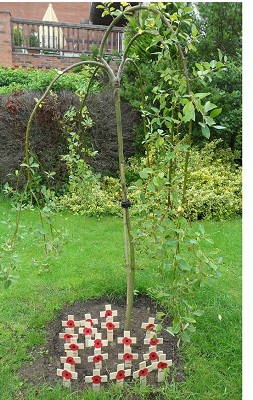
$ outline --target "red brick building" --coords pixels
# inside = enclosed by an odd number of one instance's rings
[[[58,68],[63,69],[78,61],[80,54],[90,54],[93,46],[99,47],[107,25],[111,22],[110,17],[101,18],[102,10],[96,8],[98,2],[84,2],[0,2],[0,66],[16,68],[20,67],[25,68],[33,67],[41,69]],[[108,38],[104,52],[111,55],[116,51],[121,52],[122,48],[123,27],[116,27]],[[53,14],[53,19],[45,18],[45,14],[50,9]],[[31,39],[31,31],[33,34],[33,45]],[[121,3],[114,3],[115,8]]]
[[[55,13],[59,22],[74,23],[78,24],[84,22],[84,21],[88,22],[90,13],[91,3],[83,1],[81,2],[0,2],[0,10],[10,12],[11,16],[15,18],[22,18],[34,20],[42,20],[50,3],[52,4]]]

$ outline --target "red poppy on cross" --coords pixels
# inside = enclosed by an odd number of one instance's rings
[[[119,328],[119,322],[114,322],[112,316],[110,316],[106,318],[106,322],[102,322],[101,324],[101,328],[107,330],[107,340],[110,342],[114,341],[113,340],[113,332],[115,328]]]
[[[77,339],[71,338],[71,339],[70,343],[65,343],[64,346],[65,351],[71,351],[73,356],[78,356],[78,350],[80,349],[84,349],[84,343],[77,343]]]
[[[85,337],[85,346],[88,347],[88,343],[90,339],[91,341],[92,336],[96,334],[97,332],[97,328],[93,328],[89,320],[84,323],[84,327],[80,327],[79,329],[79,333],[84,335]]]
[[[142,323],[141,328],[145,329],[146,331],[146,338],[150,338],[153,337],[155,331],[157,326],[158,325],[153,322],[155,322],[155,318],[149,317],[148,323]]]
[[[75,364],[80,364],[81,362],[81,358],[79,357],[74,357],[72,351],[67,351],[65,357],[60,357],[61,363],[67,364],[68,366],[68,370],[72,372],[76,371],[75,370]]]
[[[94,351],[94,355],[88,357],[88,362],[94,362],[95,366],[95,369],[102,369],[102,362],[107,359],[108,359],[108,353],[101,354],[101,348],[95,348]]]
[[[143,359],[147,361],[148,359],[152,363],[158,360],[159,356],[160,355],[164,352],[160,351],[156,351],[156,346],[150,346],[149,349],[149,353],[143,354]]]
[[[86,326],[85,323],[88,322],[89,322],[91,327],[93,327],[93,326],[98,324],[98,319],[94,319],[92,318],[90,313],[86,313],[88,314],[85,314],[85,319],[80,321],[80,326],[83,327],[81,326]]]
[[[119,352],[118,357],[121,361],[123,358],[124,362],[125,368],[131,368],[132,364],[132,360],[134,359],[138,359],[138,353],[132,353],[132,349],[133,348],[124,346],[124,353],[120,353]]]
[[[153,367],[154,369],[158,369],[158,382],[163,382],[165,379],[165,373],[166,369],[172,365],[172,360],[166,360],[166,354],[160,354],[159,357],[159,361],[157,361],[153,363]]]
[[[124,364],[118,364],[117,367],[117,372],[110,373],[110,379],[112,380],[116,379],[116,383],[121,386],[123,386],[124,381],[125,377],[131,376],[131,369],[127,369],[125,370]]]
[[[119,344],[121,344],[121,342],[124,346],[124,352],[126,351],[125,348],[126,346],[127,348],[129,347],[133,344],[136,344],[136,337],[131,337],[130,331],[124,331],[124,336],[122,337],[118,337],[117,342]]]
[[[68,387],[70,387],[70,383],[71,379],[77,379],[78,374],[76,373],[78,372],[71,371],[69,370],[69,366],[68,364],[64,364],[64,369],[57,369],[57,376],[61,376],[63,379],[63,386]]]
[[[91,376],[85,376],[85,382],[89,383],[93,383],[93,390],[95,391],[99,391],[100,389],[100,384],[103,382],[107,382],[108,378],[107,379],[107,375],[100,375],[100,370],[98,369],[94,369],[93,371],[93,375]]]
[[[80,325],[80,321],[75,321],[74,316],[75,315],[68,315],[67,318],[69,318],[65,321],[62,321],[62,326],[67,328],[71,330],[67,333],[74,334],[74,329],[75,327],[79,327]]]
[[[100,317],[103,317],[107,319],[108,317],[112,317],[117,316],[117,310],[113,310],[111,309],[111,305],[105,305],[105,311],[101,311],[100,313]]]
[[[140,362],[139,366],[139,370],[138,370],[133,373],[133,379],[140,378],[140,384],[142,385],[146,385],[146,378],[149,372],[150,372],[153,370],[153,366],[152,364],[147,367],[146,365],[146,361],[142,361],[144,362]]]
[[[108,346],[108,340],[103,340],[101,339],[102,335],[101,333],[96,333],[94,339],[90,339],[88,342],[88,347],[94,347],[95,349],[99,349],[103,347],[104,346]]]
[[[71,333],[73,329],[65,328],[65,332],[59,333],[59,337],[60,339],[64,339],[65,342],[69,342],[70,344],[71,338],[78,339],[78,334]]]

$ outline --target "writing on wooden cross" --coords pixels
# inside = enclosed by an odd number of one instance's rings
[[[101,348],[95,348],[94,351],[94,355],[88,357],[88,362],[94,362],[95,366],[95,369],[102,369],[102,364],[103,360],[109,359],[108,358],[108,353],[101,354]]]
[[[86,326],[85,324],[86,322],[90,322],[90,326],[93,327],[93,326],[98,324],[98,319],[94,319],[92,318],[90,313],[86,313],[88,314],[85,314],[85,319],[80,321],[80,326]]]
[[[149,349],[149,353],[143,354],[143,358],[146,362],[148,360],[152,363],[153,363],[158,360],[159,356],[164,352],[160,351],[156,351],[156,346],[150,346]]]
[[[107,375],[100,375],[100,369],[94,369],[93,371],[93,375],[91,376],[85,376],[85,382],[89,383],[93,383],[93,390],[95,391],[99,391],[100,389],[100,384],[103,382],[107,382],[108,378]]]
[[[158,369],[158,382],[161,382],[165,380],[165,372],[168,367],[172,365],[172,360],[166,360],[166,355],[164,354],[160,354],[159,357],[159,361],[157,361],[153,363],[153,367],[154,369]]]
[[[70,344],[71,338],[78,339],[78,334],[71,333],[72,331],[73,330],[69,328],[65,328],[65,332],[59,333],[59,337],[60,339],[64,339],[65,342],[69,342]]]
[[[155,332],[153,332],[153,336],[152,337],[152,333],[150,338],[146,338],[144,339],[144,343],[145,345],[156,346],[162,344],[163,344],[163,338],[159,338],[157,337]]]
[[[70,343],[65,343],[64,346],[65,351],[71,351],[73,356],[77,357],[78,355],[78,350],[83,349],[84,349],[84,343],[77,343],[77,339],[71,338]]]
[[[124,362],[125,368],[131,368],[132,364],[132,360],[134,359],[138,359],[138,353],[132,353],[132,348],[130,346],[128,347],[125,346],[124,349],[124,353],[119,353],[118,355],[118,359],[122,360],[123,358]]]
[[[149,373],[153,370],[153,366],[152,364],[147,367],[146,365],[146,361],[141,361],[139,365],[139,370],[135,371],[134,370],[133,377],[134,379],[139,378],[140,378],[140,384],[142,385],[146,385],[146,378],[148,374]]]
[[[111,309],[111,305],[105,305],[105,311],[101,311],[100,313],[100,317],[104,317],[105,318],[117,316],[117,310],[113,310]]]
[[[99,349],[103,347],[104,346],[108,346],[108,340],[102,340],[102,334],[100,333],[96,333],[94,339],[89,340],[88,345],[88,347],[94,347],[94,349]]]
[[[78,375],[77,372],[73,372],[68,369],[69,368],[68,364],[64,364],[64,369],[57,369],[57,376],[61,376],[63,379],[63,386],[67,387],[71,387],[70,386],[71,379],[77,379]]]
[[[112,380],[116,379],[116,383],[121,386],[123,386],[124,381],[125,377],[131,376],[131,369],[124,369],[124,364],[118,364],[117,367],[117,372],[110,373],[110,379]]]
[[[146,331],[146,338],[151,338],[153,336],[157,326],[158,325],[153,322],[155,322],[155,318],[149,317],[148,323],[142,323],[141,328],[145,329]]]
[[[80,325],[80,321],[75,321],[74,316],[75,315],[68,315],[67,320],[68,321],[62,321],[62,326],[65,327],[69,328],[71,331],[67,332],[70,333],[74,334],[74,329],[75,327],[79,327]]]
[[[84,322],[84,327],[80,327],[79,329],[79,333],[85,335],[85,346],[88,347],[88,343],[89,341],[92,337],[93,334],[94,336],[97,332],[97,328],[93,328],[89,320]]]
[[[81,358],[79,357],[73,357],[72,352],[73,351],[67,351],[65,357],[60,357],[61,363],[67,364],[68,366],[68,370],[72,372],[75,372],[75,364],[80,364],[81,362]]]
[[[109,342],[113,342],[113,333],[114,329],[119,328],[119,322],[114,322],[113,320],[113,316],[109,316],[106,318],[106,322],[102,322],[101,324],[101,328],[103,329],[107,329],[107,339]]]

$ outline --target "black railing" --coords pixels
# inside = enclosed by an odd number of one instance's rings
[[[87,24],[75,24],[24,19],[15,18],[11,18],[12,51],[17,51],[28,52],[31,50],[36,50],[42,53],[69,55],[72,54],[76,55],[92,53],[93,46],[99,47],[99,46],[108,26],[91,25]],[[105,44],[104,53],[108,55],[112,55],[116,52],[121,54],[122,50],[123,28],[114,28],[111,32]]]

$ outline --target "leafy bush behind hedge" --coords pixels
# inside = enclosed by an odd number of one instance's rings
[[[56,69],[46,71],[33,69],[25,70],[21,68],[15,69],[0,67],[0,95],[9,94],[20,91],[28,91],[35,90],[44,91],[55,77],[58,73]],[[53,91],[65,90],[74,92],[78,90],[86,89],[90,75],[90,68],[85,68],[81,73],[77,74],[71,72],[63,74],[55,83],[52,88]],[[91,92],[97,92],[100,87],[100,83],[95,80],[91,87]]]
[[[219,149],[220,139],[209,143],[202,149],[195,147],[192,148],[189,168],[189,179],[188,184],[187,197],[189,208],[187,211],[192,220],[208,219],[223,220],[242,214],[242,168],[235,165],[233,161],[233,155],[230,149]],[[121,185],[119,179],[111,177],[102,177],[97,176],[92,185],[90,179],[86,182],[83,182],[83,187],[79,185],[77,190],[66,193],[59,200],[59,204],[63,209],[89,216],[110,214],[112,215],[121,214]],[[128,195],[132,205],[130,213],[138,215],[141,211],[142,201],[139,188],[129,190]],[[154,210],[159,209],[159,205],[165,204],[167,193],[166,188],[159,188],[154,195],[154,203],[150,210],[151,215]],[[142,168],[142,164],[141,159],[132,158],[127,167],[127,177],[138,177],[138,173]],[[145,184],[147,189],[149,183],[148,179]],[[179,176],[182,171],[179,166]],[[134,181],[131,186],[134,187]],[[145,191],[145,187],[141,189]]]

